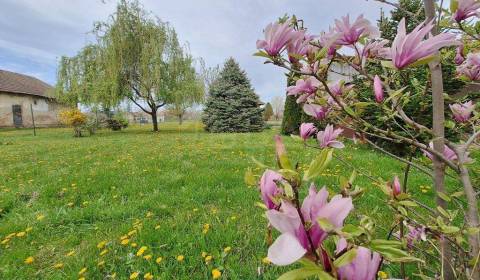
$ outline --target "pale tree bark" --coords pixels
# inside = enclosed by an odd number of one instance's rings
[[[438,58],[429,63],[429,67],[431,75],[432,103],[433,107],[432,126],[432,131],[434,135],[433,143],[434,149],[440,153],[443,153],[444,147],[444,126],[445,124],[444,109],[443,86],[442,67]],[[447,202],[442,199],[438,194],[440,192],[445,193],[445,166],[442,161],[435,156],[433,156],[433,160],[434,176],[433,181],[435,192],[437,193],[436,200],[437,205],[445,209],[447,208]],[[453,270],[448,264],[452,259],[452,251],[450,245],[446,239],[440,240],[441,249],[443,253],[442,268],[443,279],[455,279]],[[428,21],[435,19],[435,5],[434,0],[424,0],[424,4],[426,19]],[[438,34],[438,30],[436,26],[432,31],[432,35]]]

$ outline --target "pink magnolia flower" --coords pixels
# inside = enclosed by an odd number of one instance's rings
[[[344,144],[340,141],[336,141],[336,139],[343,131],[343,129],[339,128],[338,129],[334,129],[333,125],[327,125],[324,131],[319,131],[317,134],[317,139],[319,143],[320,147],[324,148],[328,147],[337,148],[344,148]]]
[[[290,41],[287,45],[286,45],[289,56],[289,60],[293,63],[298,61],[298,59],[292,55],[296,55],[305,56],[309,51],[310,41],[315,37],[311,35],[307,35],[305,30],[299,30],[297,31],[293,31],[295,32]]]
[[[312,64],[303,64],[301,68],[301,72],[308,75],[309,74],[313,74],[318,72],[319,68],[319,61],[317,61]]]
[[[467,78],[472,81],[475,81],[480,80],[480,53],[469,53],[466,59],[461,65],[457,67],[457,73]]]
[[[384,93],[381,79],[380,78],[378,75],[375,75],[374,80],[374,91],[375,99],[377,103],[381,103],[383,101],[384,97]]]
[[[303,106],[303,110],[307,115],[311,116],[317,120],[323,120],[327,116],[330,111],[330,110],[328,107],[319,105],[317,104],[304,104]]]
[[[339,279],[346,280],[372,280],[376,279],[377,274],[381,260],[380,254],[371,251],[365,247],[359,246],[357,249],[357,254],[353,261],[337,269],[339,277]],[[336,252],[339,253],[346,249],[347,243],[345,239],[341,238],[337,244]]]
[[[305,79],[301,79],[297,80],[295,85],[293,86],[288,86],[287,91],[288,95],[295,95],[307,93],[305,94],[309,95],[315,93],[318,88],[322,84],[314,77],[309,77]]]
[[[426,239],[425,227],[414,227],[410,225],[408,225],[408,233],[406,237],[407,241],[407,244],[408,248],[412,249],[415,242],[419,240],[421,240],[425,241]]]
[[[281,232],[281,234],[270,247],[268,251],[268,259],[273,263],[277,265],[288,265],[298,260],[307,253],[317,249],[320,245],[327,237],[328,233],[321,228],[317,221],[320,217],[326,219],[336,228],[340,228],[348,214],[353,209],[352,198],[344,198],[340,195],[336,195],[328,203],[328,191],[324,188],[317,192],[315,186],[312,184],[309,190],[309,195],[305,198],[301,207],[301,212],[307,224],[311,225],[308,231],[313,243],[313,249],[310,245],[305,228],[295,207],[288,202],[283,201],[280,210],[269,210],[266,214],[269,221],[274,228]]]
[[[457,103],[455,104],[450,104],[449,106],[453,114],[454,119],[458,122],[465,122],[469,120],[473,111],[475,107],[471,100],[462,104]]]
[[[346,84],[345,81],[341,80],[337,80],[337,81],[328,84],[328,86],[329,90],[334,94],[340,96],[344,94],[344,93],[348,93],[353,87],[355,85],[351,84]]]
[[[457,45],[456,54],[454,60],[454,62],[458,65],[462,64],[465,60],[464,55],[464,45],[462,44],[458,46]]]
[[[356,20],[351,24],[349,15],[348,15],[341,18],[341,20],[335,20],[334,31],[341,34],[338,40],[337,39],[337,44],[342,45],[352,45],[359,41],[360,38],[366,36],[373,38],[378,37],[380,33],[378,29],[374,26],[366,19],[362,15],[358,16]]]
[[[256,45],[258,49],[264,49],[267,54],[271,56],[276,56],[282,52],[287,44],[298,35],[295,34],[295,30],[289,26],[290,22],[288,21],[284,23],[272,23],[268,24],[264,31],[265,36],[265,40],[257,40]]]
[[[400,182],[398,176],[395,176],[391,187],[392,187],[392,195],[395,197],[399,195],[402,191]]]
[[[283,180],[283,177],[278,173],[274,171],[270,170],[266,170],[263,174],[260,181],[260,190],[262,199],[268,209],[273,209],[278,207],[279,203],[275,202],[275,198],[279,195],[283,193],[282,189],[277,186],[276,182]]]
[[[457,156],[455,152],[450,148],[446,145],[444,147],[443,155],[446,159],[451,160],[457,160]],[[431,160],[433,160],[433,155],[427,151],[424,151],[425,156],[426,156]],[[433,142],[430,142],[429,144],[429,148],[432,149],[434,149]]]
[[[314,134],[315,134],[317,130],[313,123],[302,123],[300,127],[300,137],[305,141]]]
[[[480,2],[476,0],[458,0],[458,4],[457,9],[453,15],[452,16],[455,21],[460,22],[468,18],[479,15]]]
[[[371,41],[367,43],[364,47],[361,52],[361,56],[365,58],[387,58],[389,54],[388,55],[389,48],[385,46],[390,42],[388,40],[384,39],[382,40],[378,41]]]
[[[400,22],[398,27],[397,34],[390,49],[390,56],[395,67],[398,69],[404,68],[420,59],[433,55],[440,49],[447,46],[457,45],[460,43],[455,40],[455,35],[444,33],[431,37],[425,40],[423,40],[426,35],[429,34],[434,26],[433,20],[425,24],[423,23],[419,24],[411,33],[407,34],[406,32],[405,19],[403,18]]]

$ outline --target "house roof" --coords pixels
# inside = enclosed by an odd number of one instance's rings
[[[46,83],[38,79],[31,76],[26,75],[12,72],[0,69],[0,92],[4,92],[17,93],[45,97],[49,98],[53,98],[53,96],[50,96],[49,93],[54,88]]]

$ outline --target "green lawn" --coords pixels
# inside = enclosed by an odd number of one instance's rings
[[[213,268],[221,269],[223,279],[275,279],[284,270],[261,262],[266,255],[265,230],[266,221],[261,209],[254,205],[260,199],[257,190],[246,186],[243,181],[245,169],[254,165],[251,160],[252,156],[270,166],[274,166],[274,149],[271,141],[276,129],[254,134],[206,134],[198,123],[186,123],[180,127],[176,124],[162,124],[159,133],[152,133],[149,126],[129,128],[122,132],[101,131],[93,137],[73,138],[70,129],[40,129],[35,138],[29,130],[0,130],[0,279],[78,279],[80,270],[87,269],[82,275],[87,279],[112,279],[109,275],[116,274],[117,279],[128,279],[133,272],[140,272],[138,279],[143,279],[145,273],[151,273],[158,279],[209,279]],[[395,174],[402,175],[402,165],[365,147],[357,148],[350,146],[339,153],[354,165],[373,170],[373,176],[389,179]],[[379,229],[383,235],[392,223],[392,216],[382,203],[383,194],[363,176],[359,176],[357,183],[370,190],[355,203],[356,209],[351,219],[365,213],[382,219]],[[337,174],[350,174],[350,169],[335,161],[318,183],[336,189],[338,182]],[[431,185],[427,177],[413,171],[410,189],[426,202],[431,202],[433,194],[428,188],[422,193],[419,187]],[[307,164],[315,150],[307,150],[287,137],[287,148],[294,159]],[[148,247],[141,257],[135,255],[142,246]],[[213,257],[207,264],[201,252]],[[30,256],[35,259],[29,265],[24,262]],[[183,261],[178,261],[177,256],[184,256]],[[155,263],[158,257],[162,258],[159,264]]]

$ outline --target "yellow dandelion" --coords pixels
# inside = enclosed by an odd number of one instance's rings
[[[39,221],[43,220],[45,217],[45,215],[41,214],[40,214],[36,216],[36,220]]]
[[[103,256],[108,253],[108,249],[104,249],[100,254],[100,256]]]
[[[136,256],[142,256],[144,252],[148,249],[146,246],[143,246],[137,251]]]
[[[145,255],[143,258],[148,261],[152,258],[152,255],[148,254],[150,255]]]
[[[148,274],[147,272],[144,276],[144,279],[148,280],[152,280],[153,279],[153,275],[152,274],[148,272]]]
[[[124,235],[120,237],[120,240],[128,239],[129,236],[128,235]]]
[[[7,238],[3,240],[2,241],[0,244],[4,245],[8,243],[8,242],[11,240]]]
[[[65,255],[68,257],[73,256],[75,254],[75,250],[72,250]]]
[[[210,228],[210,224],[204,224],[203,227],[202,233],[204,234],[208,233],[208,232]]]
[[[74,205],[74,203],[72,202],[70,202],[68,203],[67,204],[68,207],[73,207]]]
[[[114,273],[110,275],[110,278],[115,279],[116,277],[116,273]]]
[[[19,232],[15,235],[18,237],[22,237],[26,235],[26,232],[22,231],[23,232]]]
[[[86,278],[85,277],[81,277],[77,280],[86,280]]]
[[[156,230],[160,229],[160,225],[156,225],[155,227],[155,231]]]
[[[102,249],[106,246],[107,242],[105,239],[104,241],[102,241],[97,244],[97,248],[100,249]]]
[[[387,279],[388,275],[386,272],[382,271],[378,271],[378,274],[379,278],[383,279]]]
[[[207,253],[206,252],[202,252],[202,254],[201,254],[204,259],[207,255]]]
[[[163,259],[162,257],[157,257],[155,261],[157,264],[160,264]]]
[[[267,258],[269,257],[265,257],[262,259],[262,263],[267,265],[271,263],[271,261]]]
[[[224,248],[224,252],[227,253],[230,251],[231,251],[232,248],[229,246]]]
[[[121,245],[124,245],[125,246],[129,244],[130,240],[128,238],[126,239],[121,240]]]
[[[87,268],[85,267],[81,269],[78,274],[80,276],[84,274],[87,270]]]
[[[28,257],[24,260],[25,265],[26,264],[30,264],[34,262],[34,258],[32,256],[30,256]]]
[[[134,248],[138,246],[137,243],[133,242],[133,244],[132,242],[130,246]]]
[[[222,274],[220,270],[216,269],[213,269],[211,273],[212,273],[212,277],[213,279],[217,279],[221,277]]]
[[[147,219],[148,218],[153,216],[153,213],[149,211],[148,211],[146,215]]]
[[[106,261],[99,261],[97,264],[97,266],[102,267],[100,266],[104,266],[105,262]]]
[[[132,236],[133,235],[138,231],[134,229],[135,230],[132,230],[126,234],[129,236]]]
[[[25,232],[29,232],[34,229],[31,227],[29,227],[25,229]]]
[[[205,262],[207,263],[211,261],[213,257],[210,255],[209,255],[205,257]]]
[[[57,269],[60,269],[64,267],[64,264],[62,263],[56,263],[53,267]]]
[[[139,275],[139,273],[137,272],[133,272],[130,276],[129,278],[130,280],[135,279],[137,279]]]
[[[178,255],[176,258],[178,262],[183,262],[184,260],[184,256],[182,255]]]

